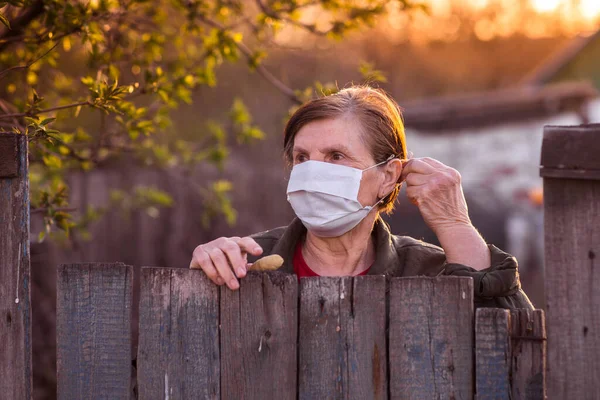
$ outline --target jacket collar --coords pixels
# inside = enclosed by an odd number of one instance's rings
[[[393,243],[393,237],[386,222],[379,216],[374,225],[372,236],[375,241],[375,261],[368,273],[370,275],[389,275],[399,263],[398,256]],[[281,272],[294,273],[293,262],[296,247],[299,241],[303,241],[306,235],[307,230],[299,219],[295,218],[285,230],[282,236],[273,249],[272,253],[281,255],[284,260],[284,264],[280,269]]]

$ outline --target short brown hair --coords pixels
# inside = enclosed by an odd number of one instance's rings
[[[354,117],[361,124],[365,140],[372,156],[376,163],[383,162],[392,155],[402,160],[406,159],[406,144],[404,126],[399,106],[384,90],[367,86],[355,86],[341,90],[334,94],[314,99],[304,104],[292,115],[285,128],[284,135],[284,154],[288,163],[292,164],[293,154],[294,138],[303,126],[313,121],[338,118],[346,115]],[[402,184],[398,184],[394,190],[383,200],[379,207],[379,211],[390,212],[393,208]]]

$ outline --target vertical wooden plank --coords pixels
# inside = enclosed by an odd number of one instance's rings
[[[512,399],[545,400],[547,395],[546,390],[546,333],[544,313],[542,310],[512,310],[511,315],[511,347]]]
[[[142,268],[141,279],[138,356],[138,390],[140,399],[220,399],[219,356],[219,315],[217,286],[208,280],[203,272],[198,270],[157,268]]]
[[[416,277],[414,278],[393,278],[390,282],[389,331],[390,395],[392,399],[433,399],[444,398],[469,399],[473,397],[473,286],[471,278],[457,277],[448,277],[426,278]]]
[[[351,399],[386,399],[387,395],[385,334],[386,326],[385,277],[334,277],[302,278],[300,288],[299,363],[299,399]]]
[[[546,178],[544,182],[545,212],[545,281],[548,339],[548,392],[559,398],[596,399],[600,398],[600,305],[600,264],[598,260],[600,256],[600,181],[568,180]]]
[[[384,276],[361,276],[353,278],[353,286],[351,294],[351,318],[348,331],[349,389],[349,398],[356,399],[388,399],[387,367],[387,355],[386,324],[387,320],[386,299],[386,280]]]
[[[7,134],[1,133],[0,138],[0,392],[3,399],[32,399],[31,328],[30,282],[30,248],[29,244],[30,224],[29,186],[28,175],[28,147],[26,135]]]
[[[508,310],[492,308],[477,309],[476,315],[475,328],[476,400],[493,399],[511,399],[510,370],[511,363],[510,344],[510,314]]]
[[[221,381],[222,399],[283,399],[296,399],[297,387],[298,283],[296,275],[276,273],[251,273],[241,281],[240,290],[233,291],[224,286],[220,289],[221,297],[220,310],[221,332]]]
[[[57,374],[58,398],[66,400],[101,399],[130,399],[131,379],[131,325],[132,267],[119,263],[90,263],[86,264],[60,265],[58,269],[57,284]]]
[[[545,254],[546,319],[548,334],[548,393],[555,398],[574,399],[600,399],[600,313],[600,196],[600,125],[573,127],[545,127],[542,149],[542,165],[541,174],[544,178]]]

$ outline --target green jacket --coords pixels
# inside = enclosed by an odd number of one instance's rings
[[[521,288],[517,262],[515,258],[492,245],[488,245],[491,253],[491,267],[479,271],[461,264],[447,263],[443,249],[437,246],[405,236],[392,235],[387,224],[380,217],[376,222],[372,234],[375,240],[376,252],[375,262],[368,271],[368,275],[383,275],[391,277],[430,276],[448,275],[473,277],[473,282],[476,307],[494,307],[510,309],[534,309],[533,305]],[[263,256],[277,254],[283,257],[284,263],[279,271],[294,274],[293,258],[297,243],[305,237],[307,230],[297,217],[290,225],[255,234],[250,236],[263,248]],[[250,257],[249,261],[254,262],[255,258]]]

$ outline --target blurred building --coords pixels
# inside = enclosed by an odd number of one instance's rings
[[[587,81],[591,82],[597,89],[600,89],[600,30],[590,35],[584,36],[579,36],[570,41],[561,49],[553,54],[543,63],[536,68],[522,80],[523,85],[535,85],[537,86],[560,82]]]
[[[540,284],[543,271],[543,207],[542,180],[539,176],[540,155],[544,125],[574,125],[600,121],[600,31],[592,35],[576,38],[537,67],[515,86],[506,89],[469,94],[425,99],[403,103],[409,150],[417,157],[427,156],[435,158],[460,171],[473,222],[488,241],[501,246],[518,258],[521,268],[523,285],[537,306],[543,307],[543,288]],[[392,225],[400,226],[406,223],[406,216],[401,212],[390,218]],[[435,241],[430,235],[424,234],[423,239]]]

